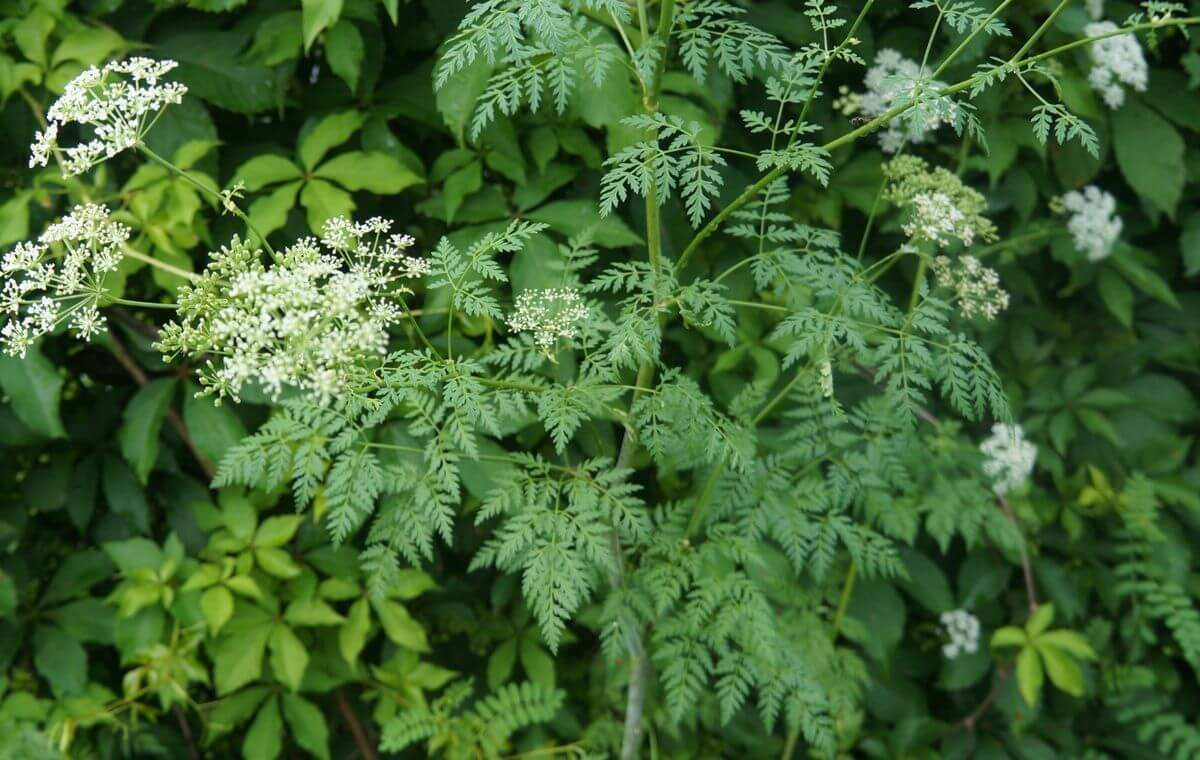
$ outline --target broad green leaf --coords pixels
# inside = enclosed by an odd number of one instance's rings
[[[42,595],[42,604],[53,604],[84,594],[96,584],[112,576],[116,569],[112,560],[96,548],[72,553],[65,558],[54,574]],[[121,568],[125,572],[131,572],[139,567],[158,567],[161,563],[161,554],[155,545],[144,539],[130,539],[129,541],[108,543],[102,547],[111,557],[114,553],[125,561]],[[148,564],[143,564],[137,555],[145,553],[152,559]]]
[[[298,153],[304,167],[311,171],[332,148],[342,145],[348,141],[352,135],[360,129],[366,119],[364,114],[352,110],[342,112],[324,117],[308,130],[302,132],[298,146]]]
[[[304,184],[300,181],[295,181],[278,187],[269,193],[254,200],[251,204],[247,213],[255,229],[263,235],[269,236],[272,232],[284,226],[287,220],[288,212],[296,206],[297,195]]]
[[[1104,304],[1124,327],[1132,327],[1133,317],[1134,293],[1126,281],[1109,268],[1103,268],[1097,278],[1098,291]]]
[[[55,49],[51,59],[51,66],[57,66],[67,61],[77,61],[86,65],[101,65],[115,53],[128,47],[128,43],[118,33],[107,27],[97,25],[80,28],[71,32],[65,36]]]
[[[486,674],[488,687],[493,690],[504,684],[510,677],[514,668],[517,657],[517,638],[506,640],[494,648],[488,660]]]
[[[533,636],[525,636],[521,641],[519,654],[522,667],[532,682],[550,690],[555,689],[555,668],[553,658],[541,647]]]
[[[246,437],[247,431],[241,420],[228,404],[216,405],[211,398],[197,398],[195,394],[200,388],[189,382],[185,389],[183,405],[183,420],[197,450],[213,464],[219,463],[230,448]]]
[[[165,378],[149,382],[136,393],[126,406],[123,417],[123,423],[118,434],[122,454],[137,475],[140,482],[145,485],[158,455],[158,438],[161,427],[174,395],[175,379]]]
[[[1077,632],[1066,629],[1057,629],[1055,630],[1047,631],[1040,635],[1037,640],[1039,645],[1052,646],[1065,651],[1074,657],[1080,659],[1095,660],[1098,656],[1085,638]]]
[[[40,346],[36,345],[28,349],[24,358],[13,357],[6,354],[0,354],[0,386],[8,397],[18,419],[32,430],[48,438],[60,438],[66,435],[59,413],[60,396],[63,382],[54,365],[42,354]]]
[[[81,642],[109,645],[114,644],[114,632],[117,619],[117,610],[109,603],[99,598],[91,597],[68,602],[45,614],[47,619],[54,622],[71,637]]]
[[[247,192],[255,192],[267,186],[287,181],[301,179],[303,175],[302,171],[289,159],[282,156],[271,154],[263,154],[250,159],[237,168],[234,173],[231,185],[242,181]]]
[[[87,684],[87,655],[82,645],[57,626],[49,625],[39,625],[34,632],[34,663],[38,671],[49,683],[55,694],[61,697],[82,693]]]
[[[1164,212],[1173,218],[1181,196],[1185,180],[1185,144],[1175,127],[1137,99],[1131,98],[1123,107],[1113,112],[1112,119],[1114,145],[1118,166],[1129,184],[1149,206]]]
[[[1123,246],[1118,245],[1109,259],[1122,275],[1136,288],[1156,299],[1175,308],[1181,308],[1179,302],[1170,287],[1162,277],[1136,259],[1133,251]]]
[[[256,549],[254,553],[256,564],[265,572],[275,577],[285,579],[293,578],[300,574],[300,568],[288,553],[278,548],[265,547]]]
[[[998,629],[993,633],[990,644],[991,648],[1004,647],[1022,647],[1026,645],[1028,641],[1028,637],[1026,633],[1023,629],[1013,626],[1009,626]]]
[[[334,181],[348,189],[358,191],[364,190],[380,194],[395,194],[413,185],[422,183],[424,179],[387,153],[354,151],[337,156],[321,165],[315,172],[316,176]]]
[[[310,50],[318,35],[324,30],[337,22],[341,13],[343,4],[342,0],[302,0],[302,20],[305,48],[305,53]]]
[[[1054,646],[1048,645],[1039,639],[1036,647],[1046,671],[1052,683],[1059,689],[1075,697],[1083,695],[1083,679],[1080,667],[1068,653]]]
[[[1036,705],[1043,683],[1043,670],[1040,658],[1034,647],[1030,646],[1022,649],[1018,655],[1016,669],[1018,685],[1021,694],[1026,703],[1031,706]]]
[[[262,706],[248,730],[242,746],[242,755],[245,760],[273,760],[282,753],[283,735],[283,728],[278,698],[272,695]]]
[[[213,646],[214,678],[218,695],[226,695],[255,680],[261,675],[264,652],[269,637],[273,629],[273,621],[257,608],[252,618],[238,618],[242,611],[251,608],[244,604],[239,604],[235,610],[235,616],[224,633]]]
[[[344,81],[352,92],[357,90],[364,53],[364,45],[362,36],[355,24],[346,18],[337,22],[326,35],[325,46],[326,57],[333,72]]]
[[[1034,639],[1040,634],[1047,629],[1054,618],[1055,613],[1053,603],[1047,603],[1038,607],[1026,623],[1025,630],[1030,639]]]
[[[215,708],[209,713],[207,725],[212,737],[217,737],[232,730],[246,721],[267,696],[269,692],[266,687],[259,686],[245,689],[218,701]]]
[[[28,238],[29,226],[29,207],[30,199],[27,193],[18,192],[0,205],[0,246],[7,246],[12,243]]]
[[[205,619],[208,623],[211,634],[215,636],[234,613],[234,601],[232,593],[226,587],[217,585],[207,589],[201,597],[200,603]]]
[[[202,29],[180,25],[177,32],[159,37],[156,42],[162,50],[169,50],[171,57],[181,64],[171,77],[188,86],[190,95],[201,98],[221,108],[241,114],[255,114],[281,105],[292,72],[287,66],[271,67],[241,56],[246,44],[246,37],[240,32]],[[182,110],[178,105],[165,110],[151,136],[162,129],[165,121]]]
[[[429,648],[424,630],[420,624],[411,616],[403,605],[390,600],[373,600],[372,602],[381,625],[389,639],[395,643],[416,652],[428,652]]]
[[[259,526],[254,536],[254,546],[259,547],[281,547],[290,541],[305,518],[300,515],[285,515],[267,518]]]
[[[124,461],[114,456],[106,455],[103,462],[102,477],[102,489],[110,509],[125,520],[131,528],[142,534],[150,534],[150,507],[144,491],[135,474]]]
[[[291,736],[301,748],[321,760],[330,760],[328,727],[324,715],[318,707],[297,695],[284,693],[281,698],[283,714],[291,731]]]
[[[270,650],[270,662],[272,670],[278,679],[294,691],[298,691],[309,661],[309,657],[306,648],[289,626],[279,623],[274,626],[268,642]]]
[[[225,581],[226,586],[239,595],[257,600],[261,600],[262,596],[262,592],[258,585],[253,578],[247,575],[235,575]]]
[[[351,215],[355,207],[351,194],[322,179],[314,179],[305,185],[300,195],[300,203],[306,209],[309,228],[315,232],[322,230],[326,221],[333,217]]]
[[[338,638],[339,650],[348,664],[355,665],[362,650],[368,639],[370,631],[370,609],[369,602],[364,598],[357,601],[352,605],[344,622],[338,632]]]
[[[284,617],[289,623],[299,626],[328,626],[339,625],[345,622],[345,618],[326,602],[315,598],[301,598],[293,601],[289,604]]]

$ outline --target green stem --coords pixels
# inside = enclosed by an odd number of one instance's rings
[[[201,276],[193,272],[188,271],[157,259],[130,247],[126,247],[123,252],[123,255],[141,261],[161,270],[194,282],[202,280]]]
[[[927,258],[923,255],[918,262],[911,293],[909,301],[909,312],[913,311],[919,302],[921,289],[924,283],[927,266]]]
[[[1023,59],[1026,54],[1032,47],[1050,27],[1060,13],[1061,13],[1072,0],[1061,0],[1046,19],[1018,51],[1009,61],[1010,65],[1018,63]]]
[[[1011,4],[1013,0],[1006,0],[996,7],[991,14],[968,35],[943,61],[930,75],[930,79],[935,80],[970,44],[977,36],[985,30],[987,25]]]
[[[244,222],[252,233],[257,236],[272,258],[277,258],[276,253],[268,241],[266,236],[261,233],[243,211],[232,203],[227,204],[225,196],[218,190],[199,181],[190,174],[159,155],[143,143],[138,143],[138,149],[150,159],[164,167],[171,173],[177,176],[211,197],[234,214]]]
[[[121,298],[113,298],[110,303],[143,308],[164,309],[174,310],[178,309],[178,305],[173,303],[152,302]]]

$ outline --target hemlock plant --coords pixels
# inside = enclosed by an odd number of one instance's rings
[[[165,10],[144,58],[120,33],[41,8],[3,30],[24,60],[3,57],[4,94],[39,123],[27,163],[36,170],[3,207],[1,382],[12,407],[0,420],[15,447],[10,557],[0,564],[0,754],[123,757],[309,756],[586,757],[1194,756],[1200,729],[1189,724],[1200,639],[1188,540],[1195,532],[1194,457],[1173,415],[1200,416],[1182,375],[1196,368],[1195,328],[1164,309],[1194,309],[1194,294],[1173,291],[1154,255],[1130,242],[1175,221],[1185,185],[1181,120],[1147,70],[1178,60],[1196,78],[1185,6],[1050,2],[1040,11],[966,2],[749,4],[709,0],[486,0],[463,7],[432,52],[409,39],[446,23],[447,8],[315,1],[297,10],[272,3]],[[1070,324],[1126,327],[1127,367],[1117,371]],[[296,132],[211,118],[208,108],[272,119]],[[1109,192],[1111,139],[1118,168],[1142,208]],[[1195,214],[1185,220],[1185,266],[1197,268]],[[420,64],[386,88],[396,49]],[[438,146],[428,168],[406,138]],[[188,29],[199,10],[223,20]],[[39,547],[53,523],[68,532]]]

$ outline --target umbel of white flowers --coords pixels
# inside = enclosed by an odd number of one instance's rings
[[[0,346],[4,353],[23,357],[31,343],[66,323],[79,336],[87,340],[104,328],[104,320],[96,306],[106,294],[106,278],[120,263],[124,246],[130,235],[129,228],[110,219],[108,209],[99,205],[85,203],[45,229],[37,242],[22,242],[5,255],[0,265],[0,295],[6,320],[0,330]]]
[[[1089,48],[1089,53],[1093,64],[1088,77],[1089,85],[1099,93],[1107,106],[1115,111],[1125,103],[1125,91],[1122,85],[1141,91],[1147,89],[1149,70],[1142,49],[1135,36],[1126,34],[1096,40]],[[1111,21],[1097,21],[1084,26],[1084,33],[1088,36],[1098,36],[1116,31],[1119,27]]]
[[[588,317],[588,309],[575,289],[565,287],[528,290],[519,294],[514,303],[514,309],[508,318],[509,327],[515,332],[529,332],[533,334],[534,341],[542,351],[549,352],[559,339],[571,340],[576,337],[579,324]]]
[[[980,315],[989,320],[993,319],[1008,306],[1010,298],[1008,292],[1001,287],[998,272],[984,265],[974,256],[963,255],[954,260],[944,256],[938,256],[933,262],[933,272],[936,284],[940,287],[952,290],[959,309],[963,316],[970,319]]]
[[[415,241],[407,235],[389,234],[393,222],[377,217],[358,224],[338,216],[326,222],[321,239],[306,238],[283,250],[270,264],[264,262],[261,250],[237,238],[211,256],[211,261],[198,281],[180,288],[177,321],[164,326],[158,346],[168,360],[178,356],[209,357],[199,376],[209,392],[238,400],[245,384],[254,382],[275,398],[287,387],[297,388],[321,402],[370,382],[370,374],[386,353],[390,329],[403,318],[402,295],[411,291],[402,283],[428,273],[428,263],[406,253]]]
[[[178,64],[174,61],[134,57],[108,63],[101,69],[91,66],[66,85],[63,93],[47,111],[47,127],[37,134],[31,148],[30,167],[45,166],[53,152],[61,150],[63,172],[68,175],[80,174],[98,163],[138,145],[164,105],[180,103],[188,88],[179,83],[159,81]],[[92,139],[73,146],[60,148],[58,141],[60,129],[70,124],[79,124],[91,130]]]
[[[925,92],[934,92],[946,88],[944,83],[932,80],[922,81],[922,70],[917,62],[906,58],[895,50],[884,48],[877,53],[874,65],[866,72],[864,83],[866,90],[857,100],[857,107],[867,116],[873,117],[881,115],[897,105],[911,101],[919,84]],[[891,120],[879,132],[881,150],[887,153],[897,153],[905,144],[919,144],[927,141],[931,133],[943,125],[952,123],[957,115],[957,107],[951,99],[925,97],[903,117]]]
[[[940,615],[940,621],[947,640],[942,649],[943,655],[950,660],[956,659],[961,653],[971,654],[977,651],[980,637],[980,624],[978,618],[966,610],[957,609],[944,612]]]
[[[1092,184],[1081,191],[1072,191],[1065,194],[1062,199],[1063,207],[1070,215],[1067,225],[1076,249],[1087,254],[1089,261],[1099,261],[1109,256],[1113,246],[1122,233],[1123,225],[1121,218],[1116,215],[1116,199],[1109,193]]]
[[[983,469],[984,474],[993,480],[993,491],[1001,496],[1020,487],[1031,475],[1036,459],[1037,449],[1036,445],[1026,440],[1021,426],[998,423],[993,426],[991,436],[981,443],[980,450],[984,456]]]

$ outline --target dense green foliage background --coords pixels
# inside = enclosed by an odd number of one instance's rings
[[[1194,438],[1200,416],[1200,208],[1200,57],[1194,37],[1158,31],[1148,89],[1110,111],[1086,85],[1087,50],[1070,50],[1054,62],[1064,103],[1096,130],[1099,158],[1074,143],[1041,145],[1029,127],[1029,100],[1014,80],[998,84],[974,99],[987,142],[946,129],[910,151],[954,172],[985,195],[1000,237],[976,253],[999,271],[1013,303],[995,322],[965,324],[991,355],[1016,420],[1039,448],[1033,481],[999,505],[980,476],[978,447],[992,420],[963,422],[931,395],[893,464],[908,474],[903,490],[884,485],[853,506],[853,519],[896,548],[872,575],[873,546],[841,548],[795,572],[760,525],[746,572],[792,579],[771,589],[773,609],[813,672],[813,711],[801,732],[789,703],[777,725],[765,727],[758,709],[705,686],[677,711],[659,654],[647,697],[645,754],[657,757],[774,757],[796,751],[862,757],[1200,757],[1200,576],[1196,571],[1200,479]],[[108,308],[112,334],[88,344],[55,335],[25,357],[0,360],[0,758],[376,757],[381,727],[432,704],[444,743],[403,756],[614,755],[620,746],[629,658],[601,654],[607,596],[597,593],[561,631],[533,615],[519,573],[471,566],[493,528],[475,513],[505,472],[504,450],[555,456],[555,441],[535,417],[480,445],[483,456],[462,463],[463,495],[449,542],[432,541],[431,559],[373,578],[360,561],[366,530],[336,545],[325,527],[323,491],[299,513],[287,488],[212,487],[217,463],[274,413],[263,395],[217,406],[199,397],[187,366],[167,366],[153,349],[154,317]],[[82,67],[134,52],[176,59],[190,96],[164,114],[147,139],[156,152],[224,187],[245,181],[245,207],[262,231],[295,240],[334,214],[386,215],[428,251],[444,233],[462,247],[515,216],[549,225],[516,254],[502,258],[515,291],[554,283],[563,267],[559,244],[588,229],[601,261],[645,260],[646,216],[636,202],[600,216],[601,164],[640,134],[620,120],[642,107],[626,75],[581,84],[565,109],[502,114],[473,138],[471,120],[490,71],[482,59],[433,90],[437,55],[468,9],[462,0],[245,0],[42,2],[3,0],[0,24],[0,244],[15,244],[85,197],[119,206],[141,252],[190,272],[242,227],[185,181],[123,155],[84,179],[26,170],[29,143],[49,102]],[[829,186],[799,174],[780,208],[797,222],[840,232],[844,250],[875,262],[902,243],[899,216],[878,200],[885,157],[872,136],[832,150]],[[736,407],[746,388],[778,389],[787,378],[775,314],[746,308],[729,343],[717,328],[665,330],[670,362],[724,408]],[[705,140],[754,151],[738,110],[761,107],[761,90],[714,71],[702,84],[671,65],[662,82],[661,111],[699,124]],[[1025,626],[1034,609],[1081,635],[1098,656],[1050,664],[1035,707],[1020,695],[1012,648],[986,646],[993,631]],[[1125,232],[1112,256],[1095,263],[1074,248],[1053,199],[1090,183],[1116,194]],[[869,62],[885,47],[919,59],[934,16],[885,1],[858,28],[856,52]],[[1009,56],[1058,3],[1019,2],[1003,14],[1013,37],[981,38],[941,78],[956,83],[990,55]],[[650,504],[689,503],[710,475],[641,454],[631,467]],[[864,67],[837,61],[807,116],[829,141],[863,122],[832,107],[840,87],[860,93]],[[755,0],[744,19],[798,49],[819,39],[797,1]],[[983,646],[952,661],[942,657],[938,615],[967,608],[983,623]],[[168,301],[184,279],[128,258],[121,267],[126,296]],[[622,421],[589,408],[577,449],[587,456],[616,458]],[[759,453],[790,447],[788,433],[815,422],[800,403],[762,424]],[[676,258],[694,234],[685,207],[673,199],[663,210],[663,252]],[[743,242],[721,233],[705,241],[695,266],[713,272],[748,254]],[[1089,18],[1081,3],[1068,4],[1038,45],[1045,50],[1080,36]],[[487,353],[504,325],[487,317],[461,318],[456,345]],[[874,387],[843,362],[838,394],[849,408]],[[752,164],[731,164],[717,209],[758,176]],[[878,283],[906,303],[915,273],[905,260]],[[891,423],[866,405],[854,424],[884,436]],[[421,326],[443,331],[445,301],[430,297]],[[730,297],[749,300],[760,288],[743,269]],[[1120,23],[1137,7],[1109,0],[1105,16]],[[963,35],[945,27],[934,49],[951,48]],[[463,737],[512,721],[494,740]],[[672,516],[656,513],[654,528],[669,533]],[[862,4],[845,2],[837,15],[851,19]],[[681,645],[668,657],[701,657]],[[710,541],[738,539],[714,528]]]

